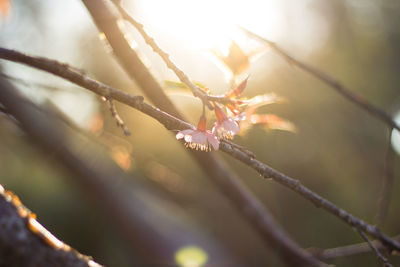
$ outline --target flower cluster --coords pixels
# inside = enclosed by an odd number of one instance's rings
[[[189,129],[177,132],[176,139],[184,139],[186,147],[197,150],[205,151],[209,151],[213,149],[218,151],[220,140],[223,139],[233,139],[234,135],[238,134],[240,129],[238,122],[234,117],[229,117],[224,111],[218,104],[214,103],[214,107],[215,115],[217,120],[214,124],[212,130],[210,131],[206,129],[206,119],[204,113],[200,118],[197,128]],[[247,83],[247,79],[228,94],[224,96],[228,100],[227,103],[233,105],[238,104],[232,99],[240,95]],[[227,105],[228,109],[230,107]]]
[[[250,99],[239,98],[246,86],[248,77],[235,88],[220,97],[221,101],[217,103],[213,101],[216,121],[213,125],[212,130],[207,130],[206,121],[203,108],[203,113],[199,120],[197,128],[183,130],[178,132],[176,136],[177,139],[184,139],[186,147],[197,150],[205,151],[218,150],[220,141],[224,139],[231,139],[243,129],[247,129],[251,125],[258,124],[263,125],[265,129],[270,129],[293,130],[290,123],[283,120],[275,115],[269,114],[262,115],[254,114],[256,109],[263,105],[280,102],[282,100],[274,94],[259,95]],[[209,91],[204,91],[208,93]]]
[[[206,129],[206,119],[203,114],[200,118],[198,125],[196,129],[189,129],[177,132],[176,139],[184,139],[186,146],[192,149],[204,151],[210,151],[212,146],[213,150],[218,150],[219,146],[219,141],[213,132]]]

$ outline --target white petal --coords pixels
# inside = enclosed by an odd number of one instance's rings
[[[192,141],[192,135],[190,134],[188,134],[184,136],[185,143],[186,142],[191,143]]]
[[[186,129],[188,130],[183,130],[178,132],[176,135],[176,139],[178,139],[178,140],[183,138],[188,134],[192,133],[194,131],[191,129]]]

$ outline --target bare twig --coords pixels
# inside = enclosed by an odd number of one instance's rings
[[[390,203],[392,192],[394,173],[394,168],[393,164],[395,155],[392,147],[391,140],[393,129],[389,127],[389,132],[388,141],[385,158],[383,180],[382,187],[378,204],[378,209],[376,217],[377,223],[378,225],[382,225],[387,215]]]
[[[353,92],[338,81],[328,75],[320,70],[298,60],[288,54],[279,47],[273,42],[262,37],[242,27],[240,27],[243,31],[251,37],[256,39],[262,42],[267,45],[271,48],[279,55],[291,64],[296,66],[304,70],[315,77],[327,84],[336,91],[344,97],[373,116],[374,116],[384,122],[389,126],[396,129],[400,130],[400,126],[393,120],[391,116],[381,109],[369,102],[361,96]]]
[[[333,248],[328,249],[310,248],[309,251],[322,260],[326,260],[355,255],[371,252],[371,248],[368,243],[364,242],[364,243],[355,244],[351,245]],[[373,244],[378,250],[387,252],[387,248],[379,241],[375,240],[371,242],[373,243]],[[400,242],[400,236],[394,236],[396,237],[392,237],[392,239],[398,241],[396,242]]]
[[[125,124],[124,122],[119,115],[115,106],[113,102],[112,98],[107,98],[107,102],[109,103],[109,108],[112,116],[115,120],[118,127],[122,127],[121,128],[126,136],[129,136],[131,134],[129,130]]]
[[[161,49],[153,38],[149,36],[145,30],[143,25],[137,21],[128,13],[125,10],[121,5],[118,0],[112,0],[124,19],[134,26],[142,36],[146,43],[160,56],[167,66],[169,68],[173,71],[182,83],[192,90],[193,94],[201,99],[208,107],[208,108],[213,109],[213,106],[207,101],[212,101],[224,103],[229,102],[229,99],[223,96],[215,96],[207,94],[200,88],[194,84],[184,72],[175,64],[171,60],[169,54],[165,52]]]
[[[94,92],[100,95],[105,96],[111,95],[114,99],[126,104],[152,117],[157,120],[170,130],[185,129],[192,128],[193,126],[169,114],[151,106],[143,101],[142,97],[130,95],[91,79],[71,69],[66,64],[61,64],[56,61],[43,58],[39,58],[30,56],[11,50],[0,48],[0,58],[22,63],[55,74]],[[287,187],[306,198],[317,206],[322,208],[339,218],[351,226],[358,227],[363,231],[378,239],[391,250],[395,250],[400,251],[400,243],[383,234],[378,228],[369,224],[338,207],[331,202],[320,196],[303,185],[297,180],[277,171],[265,164],[251,157],[246,153],[224,142],[219,145],[221,150],[244,163],[255,170],[265,178],[270,178]],[[195,153],[206,155],[209,160],[212,159],[213,154]],[[208,164],[212,164],[211,160]]]
[[[89,257],[81,254],[56,238],[42,226],[30,214],[15,195],[6,191],[0,184],[0,223],[1,227],[0,234],[0,266],[39,266],[92,267],[100,266]]]
[[[358,228],[356,228],[359,233],[362,237],[368,244],[372,250],[377,255],[378,259],[382,261],[383,262],[385,267],[395,267],[391,264],[390,264],[386,257],[382,255],[378,249],[375,246],[368,238],[363,231],[362,231]]]

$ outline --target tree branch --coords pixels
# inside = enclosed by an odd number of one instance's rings
[[[242,218],[247,221],[258,234],[265,244],[276,251],[287,265],[308,266],[319,266],[324,264],[317,261],[293,242],[274,220],[270,213],[254,195],[247,188],[237,175],[231,171],[217,155],[213,153],[207,154],[189,151],[190,155],[195,159],[202,169],[211,179],[225,196],[229,198],[234,207],[243,214]],[[138,57],[125,38],[125,34],[119,27],[118,22],[120,18],[111,12],[105,0],[83,0],[83,2],[90,13],[99,30],[105,34],[110,45],[113,49],[114,54],[130,77],[138,83],[143,91],[157,107],[178,118],[184,120],[184,117],[178,112],[176,108],[165,94],[163,90]],[[148,109],[149,113],[153,114],[155,119],[164,113]],[[180,129],[177,127],[168,129]],[[143,107],[148,108],[148,106],[142,105]]]
[[[83,255],[57,239],[34,219],[22,204],[16,196],[6,191],[0,184],[0,266],[11,266],[18,267],[41,266],[90,267],[100,266],[89,257]]]
[[[351,245],[333,248],[327,249],[312,248],[308,249],[309,251],[317,257],[322,260],[326,260],[355,255],[371,252],[371,248],[368,243],[364,242],[364,243],[355,244]],[[371,242],[378,250],[383,251],[387,251],[387,249],[379,240],[375,240]],[[400,236],[396,236],[391,238],[400,243]]]
[[[113,98],[109,98],[105,100],[109,103],[109,109],[112,116],[116,122],[117,126],[121,128],[122,129],[125,136],[129,136],[131,133],[128,128],[123,121],[118,113],[118,112],[112,99]]]
[[[383,256],[375,246],[368,238],[365,234],[365,233],[361,231],[361,230],[357,228],[357,230],[370,247],[373,252],[377,255],[378,259],[382,261],[383,262],[385,267],[395,267],[391,264],[390,264],[386,257]]]
[[[125,10],[121,5],[118,0],[111,0],[119,11],[122,16],[122,18],[129,22],[133,26],[137,29],[137,30],[142,36],[145,41],[153,50],[156,53],[160,56],[167,66],[170,69],[174,72],[181,82],[191,89],[194,95],[198,97],[211,109],[214,107],[207,101],[212,101],[217,102],[226,103],[230,100],[223,96],[217,96],[209,95],[204,92],[190,80],[188,76],[176,65],[172,62],[169,55],[161,49],[153,38],[147,34],[145,30],[143,25],[137,21],[128,13]]]
[[[291,64],[297,66],[328,85],[337,92],[344,97],[373,116],[377,118],[385,123],[392,128],[397,128],[395,129],[400,130],[400,126],[392,118],[392,117],[383,110],[377,107],[362,97],[363,96],[358,95],[327,74],[323,72],[318,69],[311,66],[296,59],[284,51],[273,42],[266,39],[242,27],[240,27],[245,33],[251,37],[260,41],[265,44],[272,49],[279,55]]]
[[[68,67],[68,65],[59,63],[57,61],[25,55],[16,51],[0,48],[0,58],[6,59],[17,62],[23,63],[57,75],[103,96],[112,95],[114,99],[126,104],[154,118],[170,130],[179,130],[191,128],[193,126],[159,109],[155,108],[144,102],[140,96],[132,96],[96,81]],[[265,178],[270,178],[287,187],[299,194],[313,203],[339,218],[351,226],[358,227],[363,231],[378,239],[391,250],[395,250],[400,251],[400,243],[383,234],[378,228],[369,224],[338,207],[331,202],[320,196],[303,185],[297,180],[283,174],[264,164],[226,142],[221,142],[220,147],[221,150],[244,163],[255,170]],[[204,155],[204,159],[208,160],[208,164],[213,164],[214,160],[211,153],[194,153],[197,155]],[[258,209],[253,208],[249,208],[254,212]],[[256,218],[263,218],[258,213]]]

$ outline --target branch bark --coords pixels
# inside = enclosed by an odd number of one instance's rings
[[[87,267],[93,267],[100,266],[89,257],[81,254],[58,240],[59,247],[51,246],[38,234],[33,232],[28,226],[34,219],[28,216],[21,216],[19,209],[24,209],[18,199],[6,192],[0,184],[0,262],[0,266],[28,267],[39,266]],[[17,201],[18,207],[13,203]],[[46,236],[50,236],[49,231]]]

